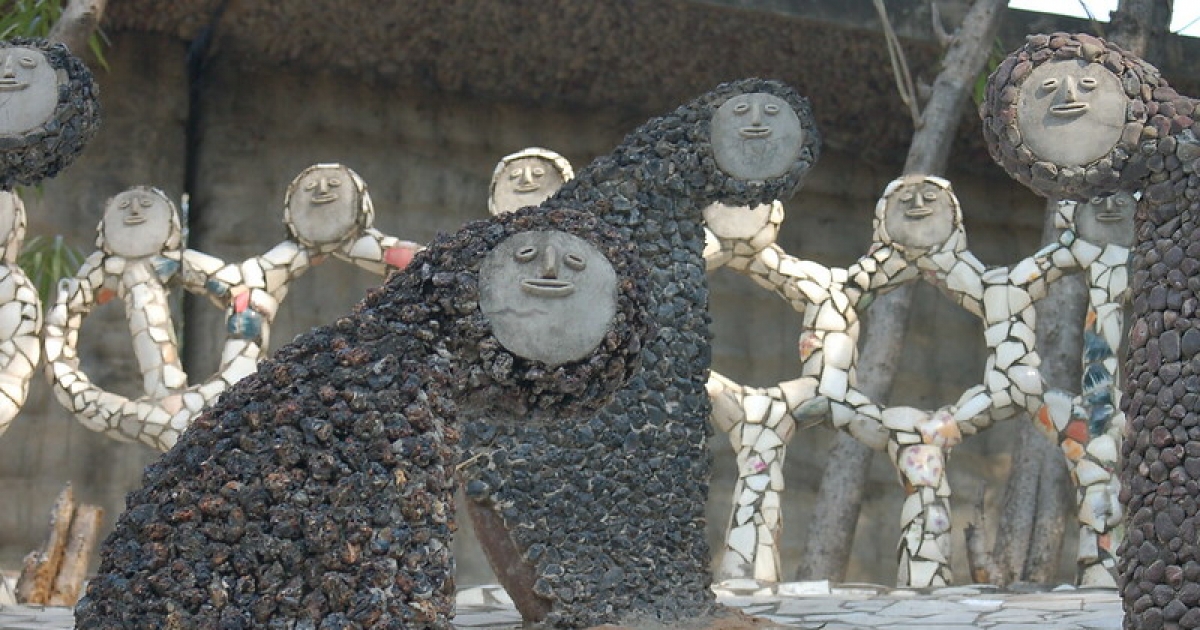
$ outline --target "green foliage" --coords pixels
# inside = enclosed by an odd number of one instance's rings
[[[993,43],[987,60],[985,63],[984,70],[975,80],[972,92],[972,98],[977,110],[982,104],[986,95],[986,87],[989,76],[1007,56],[1007,54],[1001,41],[997,38]]]
[[[59,19],[63,12],[63,0],[0,0],[0,41],[18,37],[31,37],[44,38],[48,36],[54,23]],[[98,28],[89,38],[88,44],[89,48],[102,68],[110,69],[103,54],[103,45],[108,43],[107,38]]]
[[[51,304],[55,300],[58,281],[62,278],[73,276],[86,258],[82,252],[65,243],[61,235],[50,237],[40,235],[28,239],[18,257],[18,264],[34,284],[43,304]]]

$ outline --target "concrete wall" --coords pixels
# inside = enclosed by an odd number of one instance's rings
[[[486,214],[486,190],[494,164],[503,155],[534,144],[558,150],[579,167],[615,146],[626,132],[655,112],[565,110],[528,104],[481,102],[363,81],[339,71],[302,72],[283,67],[245,69],[241,61],[216,55],[209,60],[193,106],[189,106],[184,46],[172,39],[114,34],[110,72],[99,71],[106,116],[100,136],[71,170],[45,187],[42,199],[30,205],[31,234],[60,234],[89,252],[103,200],[133,184],[154,184],[177,199],[192,172],[189,246],[232,261],[261,253],[283,238],[282,203],[285,187],[300,170],[314,162],[343,162],[365,177],[376,207],[376,228],[399,237],[421,242]],[[40,378],[24,412],[0,441],[0,568],[17,569],[20,557],[39,543],[53,495],[69,481],[83,500],[105,504],[110,525],[154,452],[139,445],[122,445],[84,430],[55,404]],[[845,265],[867,250],[874,200],[902,164],[867,166],[849,154],[826,154],[797,198],[787,201],[788,216],[780,242],[789,252],[832,265]],[[766,385],[795,376],[799,315],[745,279],[723,271],[713,277],[714,368],[745,384]],[[912,316],[904,371],[889,402],[930,408],[954,400],[983,373],[983,343],[979,323],[933,291],[921,290]],[[995,170],[988,173],[949,173],[963,202],[974,251],[988,264],[1011,262],[1037,249],[1043,203]],[[298,280],[280,311],[272,335],[275,347],[348,309],[377,278],[330,259]],[[880,455],[874,463],[849,580],[892,583],[901,492],[890,465]],[[959,447],[950,466],[958,527],[971,517],[976,497],[987,487],[993,510],[1008,472],[1015,426],[1001,426]],[[832,433],[821,428],[797,434],[789,453],[784,574],[793,572]],[[113,306],[88,318],[84,367],[106,387],[134,394],[133,362],[120,309]],[[206,378],[216,366],[222,315],[205,301],[188,299],[180,308],[187,366],[194,379]],[[734,477],[733,458],[723,435],[713,441],[716,465],[709,519],[713,545],[719,548]],[[494,581],[464,522],[459,541],[460,585]],[[966,576],[965,555],[958,550],[956,574]],[[1061,580],[1070,580],[1071,559],[1065,559]],[[189,141],[188,120],[197,126]],[[695,86],[697,94],[714,86]]]

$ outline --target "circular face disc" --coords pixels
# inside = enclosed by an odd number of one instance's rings
[[[771,94],[757,92],[734,96],[720,106],[713,116],[711,131],[711,142],[717,166],[725,173],[735,178],[752,181],[759,181],[786,174],[799,155],[804,139],[803,129],[796,113],[786,101]]]
[[[104,212],[102,236],[106,251],[112,254],[130,259],[140,258],[161,253],[176,229],[172,216],[173,210],[168,201],[156,193],[146,190],[135,189],[122,192],[108,201]]]
[[[1132,245],[1134,240],[1134,219],[1137,203],[1132,194],[1125,192],[1120,192],[1110,196],[1093,198],[1090,202],[1078,204],[1075,213],[1075,223],[1078,236],[1091,243],[1101,246],[1111,244],[1128,247]]]
[[[309,170],[292,182],[286,212],[286,219],[297,239],[304,243],[312,245],[337,244],[356,231],[360,203],[359,194],[350,175],[345,169],[336,167],[322,167]]]
[[[58,75],[42,52],[31,48],[18,46],[0,49],[0,135],[14,135],[30,131],[49,121],[58,103]]]
[[[616,312],[616,273],[607,258],[587,241],[562,231],[529,231],[515,234],[502,242],[490,252],[480,269],[480,309],[491,323],[495,336],[504,347],[517,355],[551,365],[557,365],[583,358],[592,352],[603,339]]]
[[[1102,65],[1075,59],[1047,61],[1034,69],[1021,83],[1017,112],[1017,123],[1022,141],[1039,159],[1063,166],[1084,166],[1105,155],[1114,148],[1122,134],[1128,100],[1117,77]]]
[[[902,184],[888,196],[884,218],[887,235],[893,243],[909,248],[929,248],[945,243],[955,229],[955,205],[950,192],[942,187],[926,181]]]

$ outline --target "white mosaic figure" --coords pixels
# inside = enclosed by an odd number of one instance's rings
[[[845,271],[790,257],[775,245],[753,246],[747,238],[711,222],[710,229],[725,229],[717,240],[734,242],[708,248],[713,260],[727,259],[727,263],[788,300],[805,318],[800,344],[802,377],[779,385],[775,397],[795,419],[828,415],[835,425],[876,450],[887,450],[907,493],[902,519],[898,583],[914,587],[950,583],[949,486],[944,475],[949,452],[962,438],[1018,411],[1040,405],[1041,383],[1034,343],[1033,301],[1045,295],[1045,285],[1089,254],[1081,245],[1079,257],[1069,247],[1073,234],[1011,268],[986,268],[967,248],[960,207],[947,181],[935,177],[911,176],[897,179],[888,186],[876,207],[874,244],[870,252]],[[889,408],[876,404],[855,387],[854,371],[858,337],[858,311],[867,307],[872,296],[923,276],[984,320],[989,356],[983,382],[964,393],[955,404],[930,412],[904,407]],[[716,408],[719,397],[726,397],[723,408],[744,408],[750,396],[773,396],[772,390],[749,390],[715,377],[709,388]]]
[[[530,147],[501,158],[495,169],[489,186],[488,209],[492,216],[514,211],[524,206],[535,206],[551,196],[575,176],[568,160],[556,152],[538,147]]]
[[[1047,391],[1044,405],[1034,416],[1036,425],[1061,448],[1076,488],[1080,529],[1077,559],[1079,585],[1115,587],[1116,550],[1120,541],[1117,532],[1123,515],[1116,472],[1125,421],[1119,402],[1119,377],[1117,353],[1124,329],[1123,307],[1128,295],[1128,258],[1134,235],[1133,217],[1137,201],[1133,195],[1124,192],[1108,197],[1096,198],[1085,204],[1060,202],[1056,227],[1075,231],[1079,245],[1093,244],[1100,252],[1086,267],[1088,305],[1083,334],[1081,393],[1076,395],[1057,390]]]
[[[36,288],[16,262],[24,239],[26,225],[26,216],[23,201],[14,192],[0,191],[0,289],[0,435],[5,432],[25,402],[30,380],[41,357],[40,337],[42,326],[42,307]]]
[[[60,281],[55,302],[47,314],[43,340],[47,369],[56,398],[90,429],[123,441],[140,441],[163,451],[170,448],[190,422],[217,396],[254,369],[262,346],[233,339],[226,343],[218,371],[204,383],[190,386],[181,362],[168,301],[168,287],[181,285],[220,300],[195,281],[196,270],[222,264],[210,256],[182,248],[180,223],[176,207],[165,194],[154,188],[137,186],[120,193],[107,201],[96,241],[99,250],[90,255],[73,277]],[[136,360],[142,375],[143,396],[133,399],[102,390],[81,369],[77,347],[83,320],[94,308],[116,297],[123,299]]]
[[[348,262],[377,275],[404,268],[422,246],[383,234],[373,227],[374,209],[364,180],[350,168],[337,163],[321,163],[310,166],[297,175],[288,186],[284,201],[284,221],[288,238],[264,254],[239,263],[227,265],[214,259],[190,277],[196,291],[202,288],[214,296],[217,303],[227,305],[227,329],[232,338],[266,347],[269,343],[269,330],[279,305],[287,295],[291,282],[330,256]]]

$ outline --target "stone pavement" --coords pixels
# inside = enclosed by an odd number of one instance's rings
[[[1000,591],[992,586],[962,586],[920,591],[869,585],[839,585],[831,587],[825,582],[786,583],[772,588],[717,588],[722,602],[785,627],[818,630],[886,629],[957,630],[1121,630],[1122,613],[1119,597],[1114,589],[1076,589],[1068,586],[1041,592]],[[521,627],[520,618],[503,591],[497,586],[463,588],[459,595],[456,627],[489,630],[513,630]],[[70,630],[73,625],[72,611],[67,608],[0,605],[0,630]]]

